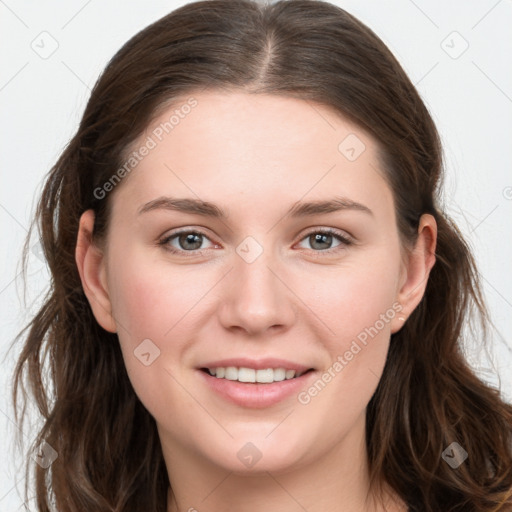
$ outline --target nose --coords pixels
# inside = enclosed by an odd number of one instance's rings
[[[266,336],[279,330],[285,330],[291,326],[295,320],[294,294],[290,285],[287,281],[286,272],[280,271],[280,266],[270,256],[270,251],[264,251],[255,261],[249,262],[237,255],[234,256],[234,267],[227,275],[218,315],[223,326],[227,329],[233,331],[242,331],[251,336]]]

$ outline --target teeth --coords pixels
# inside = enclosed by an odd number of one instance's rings
[[[218,367],[216,368],[208,368],[210,375],[229,380],[236,380],[240,382],[257,383],[269,383],[292,379],[294,377],[302,375],[300,372],[297,376],[295,370],[287,370],[283,368],[274,368],[260,369],[256,370],[251,368],[241,367]]]
[[[274,375],[278,372],[271,369],[261,369],[256,371],[256,378],[259,383],[270,383],[274,381],[275,380],[279,380]]]
[[[256,382],[256,370],[247,368],[239,368],[238,371],[238,381],[243,382]]]
[[[286,370],[285,377],[286,379],[290,379],[294,377],[295,375],[295,370]]]
[[[230,380],[237,380],[238,378],[238,372],[237,368],[233,367],[227,367],[225,371],[225,379]]]

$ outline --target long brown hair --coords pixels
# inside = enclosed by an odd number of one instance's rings
[[[404,246],[413,246],[421,213],[432,213],[438,224],[436,259],[424,297],[403,328],[392,336],[384,373],[367,409],[367,445],[372,482],[386,481],[414,512],[508,510],[512,502],[512,406],[501,400],[499,392],[478,380],[463,357],[461,346],[468,322],[478,317],[485,327],[487,318],[474,261],[462,236],[438,203],[443,166],[441,145],[433,120],[408,77],[386,46],[370,29],[340,8],[326,2],[311,0],[286,0],[267,5],[248,0],[209,0],[186,4],[139,32],[114,55],[94,87],[77,132],[47,176],[35,219],[51,275],[50,291],[37,314],[19,335],[25,341],[15,370],[13,397],[16,420],[23,422],[28,393],[34,398],[43,422],[32,447],[45,442],[57,452],[57,459],[46,470],[28,457],[27,478],[34,470],[36,499],[39,512],[57,509],[61,512],[165,511],[169,483],[155,422],[136,396],[126,372],[117,336],[102,329],[97,323],[82,288],[74,257],[80,214],[89,209],[96,211],[94,237],[101,240],[108,225],[111,197],[100,198],[94,191],[108,181],[123,163],[122,154],[144,130],[164,103],[202,89],[227,89],[287,96],[322,103],[368,130],[380,144],[383,170],[394,195],[398,227]],[[457,468],[452,468],[442,456],[444,450],[456,441],[469,455]]]

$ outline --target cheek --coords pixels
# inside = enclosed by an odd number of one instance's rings
[[[390,327],[390,320],[395,317],[397,306],[396,302],[398,275],[398,266],[393,259],[389,258],[382,259],[380,263],[378,258],[372,258],[372,263],[367,265],[361,264],[341,269],[333,277],[328,286],[323,282],[322,287],[318,286],[314,295],[317,309],[326,323],[334,333],[331,337],[334,341],[333,346],[341,349],[347,341],[356,338],[377,323],[378,330],[383,332],[385,336],[389,335]],[[382,323],[383,314],[385,324]]]
[[[350,425],[365,409],[379,382],[386,359],[390,336],[391,320],[399,313],[401,306],[395,300],[398,275],[397,259],[385,257],[380,259],[374,256],[372,265],[359,265],[340,271],[332,282],[332,286],[316,291],[316,306],[312,304],[312,309],[317,308],[321,317],[334,333],[324,338],[324,348],[329,352],[329,361],[317,380],[308,388],[304,389],[299,397],[299,403],[303,404],[311,416],[319,419],[319,425],[324,421],[335,421],[340,425]]]
[[[118,327],[118,335],[128,375],[137,394],[146,407],[155,415],[160,410],[159,397],[165,396],[166,400],[184,400],[173,376],[180,382],[180,368],[189,347],[191,338],[201,321],[201,314],[208,305],[208,292],[214,285],[219,276],[203,272],[199,280],[197,269],[188,269],[184,266],[171,267],[129,251],[125,250],[122,254],[112,255],[119,263],[112,267],[109,276],[109,288],[114,316]]]
[[[194,305],[212,288],[204,272],[199,280],[197,270],[183,266],[171,266],[133,251],[132,255],[128,253],[118,259],[122,264],[113,269],[109,285],[111,292],[114,316],[121,325],[126,338],[130,338],[132,343],[140,343],[141,339],[150,338],[162,343],[167,339],[177,339],[176,332],[194,317]]]

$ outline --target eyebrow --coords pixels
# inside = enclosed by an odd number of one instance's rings
[[[222,220],[227,220],[228,216],[226,211],[213,203],[199,199],[187,198],[159,197],[143,205],[138,211],[138,215],[151,211],[162,209],[210,217]],[[289,216],[293,218],[298,218],[318,215],[347,210],[361,211],[373,216],[373,212],[368,207],[358,202],[340,196],[327,200],[320,200],[308,202],[297,202],[286,212],[285,216]]]

